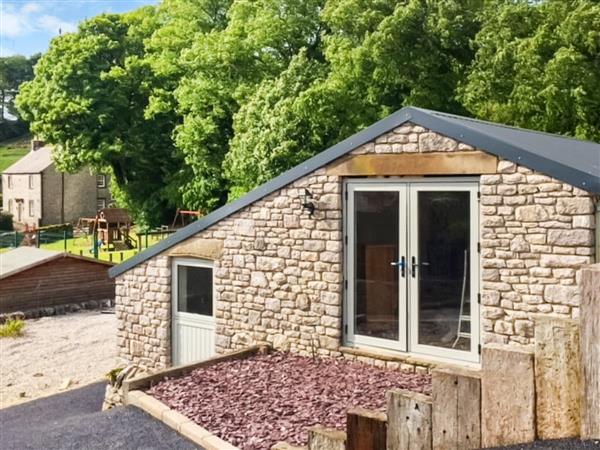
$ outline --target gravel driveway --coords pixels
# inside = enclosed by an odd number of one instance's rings
[[[103,314],[99,312],[84,312],[61,316],[45,317],[39,319],[26,321],[24,336],[0,339],[0,408],[28,401],[79,386],[102,380],[105,374],[117,366],[116,321],[114,314]]]
[[[2,450],[166,450],[193,450],[199,448],[165,425],[135,407],[120,407],[104,412],[100,411],[105,387],[105,383],[96,383],[85,387],[0,410],[0,441]]]

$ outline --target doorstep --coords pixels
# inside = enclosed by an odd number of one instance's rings
[[[352,346],[343,346],[338,349],[344,356],[351,355],[360,361],[372,364],[370,360],[381,361],[388,363],[395,363],[402,370],[416,371],[423,373],[430,373],[434,369],[445,369],[459,371],[462,373],[469,373],[476,377],[480,372],[481,368],[479,364],[458,361],[454,362],[449,362],[445,360],[389,350],[381,349],[372,347]]]
[[[239,450],[238,448],[223,440],[197,424],[190,419],[178,412],[169,408],[168,406],[155,398],[139,390],[135,390],[128,393],[128,405],[132,405],[138,407],[191,441],[200,446],[206,450]]]

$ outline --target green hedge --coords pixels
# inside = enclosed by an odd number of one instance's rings
[[[9,213],[5,212],[0,212],[0,230],[5,231],[11,231],[14,229],[13,226],[13,215]]]

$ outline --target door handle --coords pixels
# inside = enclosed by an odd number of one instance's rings
[[[411,257],[411,275],[414,279],[416,274],[416,269],[420,266],[430,266],[430,263],[428,262],[424,262],[418,263],[417,264],[416,259],[413,255],[413,257]]]
[[[401,271],[401,276],[404,277],[405,277],[405,273],[406,263],[405,258],[406,257],[402,256],[400,261],[394,261],[390,263],[391,266],[400,267]]]

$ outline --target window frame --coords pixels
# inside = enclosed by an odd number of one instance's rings
[[[106,188],[106,175],[102,174],[97,174],[96,177],[96,187],[100,189]]]
[[[35,189],[34,188],[34,176],[33,174],[29,174],[28,179],[28,188],[31,190]]]
[[[13,188],[12,177],[11,175],[7,175],[7,188],[13,189],[11,188]]]
[[[35,203],[34,200],[30,200],[32,199],[28,200],[28,213],[29,217],[33,217],[35,216],[34,211],[35,207]]]
[[[102,197],[98,197],[100,198],[97,198],[97,211],[99,211],[107,207],[107,199]],[[102,202],[102,206],[100,206],[100,202]]]
[[[203,259],[191,258],[174,258],[171,267],[171,278],[172,284],[171,291],[172,311],[173,317],[177,316],[182,317],[195,318],[201,320],[206,320],[210,318],[210,322],[214,322],[216,311],[217,298],[216,294],[215,273],[213,261]],[[211,270],[212,286],[212,315],[210,316],[201,314],[178,311],[179,282],[178,271],[179,266],[185,266],[205,268]]]

